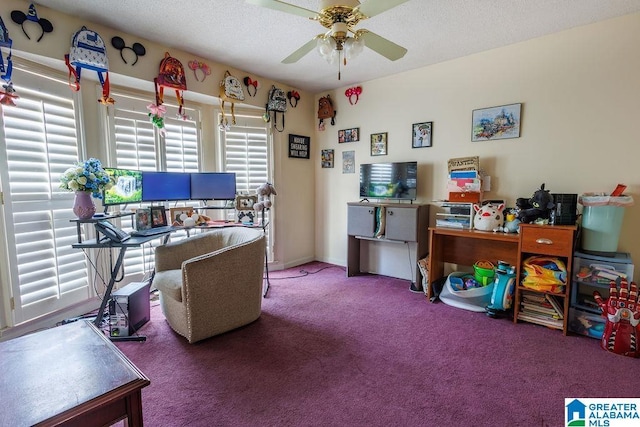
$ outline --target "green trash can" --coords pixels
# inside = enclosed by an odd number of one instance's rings
[[[620,196],[616,197],[595,193],[587,193],[580,196],[579,202],[584,206],[582,214],[582,247],[585,251],[600,252],[617,252],[618,248],[618,242],[621,230],[624,214],[624,207],[633,205],[633,199],[629,196]]]

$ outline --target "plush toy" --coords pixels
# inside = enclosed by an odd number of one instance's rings
[[[521,221],[516,217],[516,213],[509,211],[505,216],[505,223],[502,230],[505,233],[519,233],[519,225]]]
[[[473,207],[476,213],[474,217],[474,222],[473,227],[478,230],[485,231],[492,231],[502,226],[503,222],[503,210],[505,206],[504,204],[497,205],[489,203],[481,207],[480,205],[474,203]]]
[[[540,189],[535,191],[533,195],[530,199],[520,198],[516,199],[516,206],[518,209],[518,213],[517,218],[524,223],[543,222],[548,222],[552,211],[555,207],[553,196],[549,192],[549,190],[545,190],[545,184],[543,183]]]
[[[184,227],[192,227],[198,225],[204,225],[212,219],[210,217],[193,212],[190,216],[185,213],[181,214],[180,219]]]
[[[265,209],[269,209],[272,205],[271,196],[277,194],[275,189],[271,183],[268,182],[258,187],[256,191],[258,198],[258,202],[253,205],[254,211],[261,211]]]

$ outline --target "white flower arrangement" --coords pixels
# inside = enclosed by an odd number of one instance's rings
[[[64,190],[76,192],[78,191],[91,192],[94,198],[102,199],[102,191],[111,188],[113,184],[108,174],[103,168],[99,159],[91,158],[83,162],[78,162],[72,167],[66,170],[60,177],[60,188]]]

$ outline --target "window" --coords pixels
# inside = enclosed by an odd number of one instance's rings
[[[46,70],[47,78],[43,77],[35,67],[14,60],[13,84],[20,97],[15,107],[2,107],[0,134],[0,177],[4,198],[4,220],[6,225],[9,262],[9,271],[13,300],[13,323],[18,324],[86,300],[93,295],[88,282],[85,254],[71,246],[77,239],[75,224],[69,221],[73,217],[72,208],[74,194],[58,189],[58,176],[84,155],[78,137],[75,93],[69,89],[66,77],[51,70]]]
[[[236,125],[232,125],[226,132],[220,131],[220,139],[223,143],[223,150],[224,172],[236,172],[236,188],[238,193],[255,194],[257,188],[266,182],[272,182],[270,162],[271,157],[268,130],[262,116],[254,116],[247,114],[236,114]],[[270,237],[273,233],[272,224],[270,220],[272,212],[268,210],[265,214],[265,221],[269,223],[270,231],[267,235],[268,257],[271,262],[273,256],[273,245]]]
[[[200,110],[182,107],[190,119],[185,121],[177,118],[178,107],[168,103],[164,104],[167,109],[165,120],[166,135],[162,138],[149,119],[147,106],[156,96],[150,93],[145,100],[143,95],[136,96],[112,89],[112,96],[117,100],[110,112],[109,121],[109,134],[111,159],[109,166],[114,167],[152,171],[193,172],[199,171],[200,123]],[[153,246],[162,243],[160,239],[151,241],[150,245],[137,248],[130,248],[125,255],[124,264],[124,275],[129,280],[141,280],[153,267]],[[124,220],[121,225],[124,229],[132,226],[130,220]],[[173,240],[181,237],[179,233],[174,233]]]

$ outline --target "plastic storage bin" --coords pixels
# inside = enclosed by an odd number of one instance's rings
[[[633,204],[633,199],[629,196],[625,196],[615,197],[592,193],[587,193],[580,196],[579,202],[584,206],[582,217],[582,250],[604,253],[616,252],[618,248],[618,242],[624,215],[624,207],[629,206]]]
[[[569,311],[569,316],[568,327],[573,332],[593,338],[600,339],[602,338],[606,320],[603,316],[584,311],[578,309],[570,308]]]
[[[609,257],[607,256],[599,256],[576,251],[574,254],[572,274],[571,297],[571,307],[595,314],[600,314],[601,312],[593,296],[593,291],[598,291],[605,300],[609,295],[610,282],[618,277],[627,278],[630,283],[633,279],[634,267],[629,253],[618,252]]]

